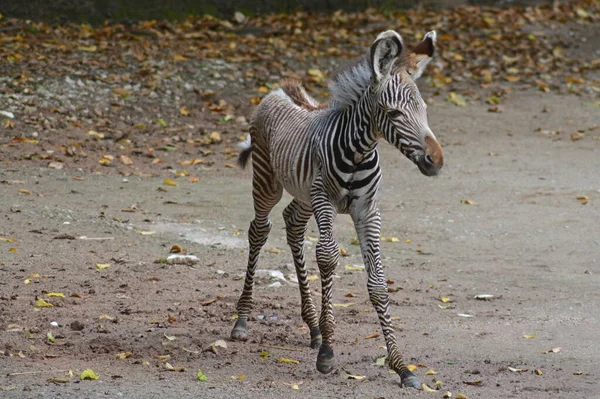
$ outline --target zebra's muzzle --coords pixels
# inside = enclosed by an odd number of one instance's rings
[[[415,162],[422,173],[427,176],[433,176],[437,175],[443,166],[444,162],[444,158],[442,149],[438,141],[430,135],[425,138],[425,153]]]

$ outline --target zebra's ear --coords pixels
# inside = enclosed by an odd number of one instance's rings
[[[437,33],[434,31],[430,31],[425,35],[423,39],[413,50],[409,56],[406,68],[407,71],[412,77],[414,81],[419,78],[427,65],[431,61],[436,49]]]
[[[391,29],[380,34],[371,46],[370,55],[372,72],[376,81],[380,81],[388,75],[396,59],[402,51],[403,46],[401,36],[396,32]]]

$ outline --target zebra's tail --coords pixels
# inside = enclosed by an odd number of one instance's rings
[[[237,162],[240,167],[244,168],[246,167],[252,153],[253,149],[251,141],[251,137],[248,133],[246,140],[243,142],[239,144],[239,145],[242,150],[238,157],[238,158]]]

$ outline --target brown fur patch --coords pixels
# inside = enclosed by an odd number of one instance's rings
[[[432,157],[435,167],[438,169],[442,167],[444,163],[444,157],[443,152],[440,143],[430,136],[425,137],[426,153]]]
[[[285,94],[289,96],[292,101],[298,106],[310,111],[326,108],[328,106],[325,104],[319,104],[316,106],[310,102],[303,91],[302,87],[299,82],[292,80],[285,80],[281,82],[281,88]]]

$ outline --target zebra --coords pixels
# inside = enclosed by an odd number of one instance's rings
[[[412,51],[405,52],[401,36],[391,29],[378,35],[367,56],[338,74],[329,85],[332,99],[329,104],[321,104],[311,97],[298,82],[284,80],[279,88],[269,93],[256,108],[251,118],[249,137],[237,160],[243,168],[252,159],[254,216],[248,231],[249,248],[247,268],[243,290],[237,304],[237,319],[231,333],[231,340],[248,340],[247,322],[252,306],[253,281],[259,254],[271,230],[270,211],[280,201],[284,188],[293,198],[283,212],[288,243],[292,253],[301,295],[301,314],[310,331],[310,346],[318,351],[316,369],[323,374],[331,373],[335,364],[332,343],[334,324],[332,293],[334,271],[338,263],[339,248],[333,237],[333,222],[337,214],[349,214],[353,220],[368,278],[367,285],[369,297],[377,313],[387,347],[390,368],[400,375],[402,386],[419,388],[418,377],[405,366],[394,335],[389,310],[389,302],[386,279],[383,274],[380,253],[381,219],[376,199],[381,177],[377,144],[381,137],[397,148],[427,176],[437,175],[445,162],[442,149],[428,125],[426,106],[415,83],[434,54],[437,36],[435,31],[430,31]],[[319,317],[311,296],[303,247],[308,221],[314,215],[319,231],[316,254],[322,285],[322,300]]]

